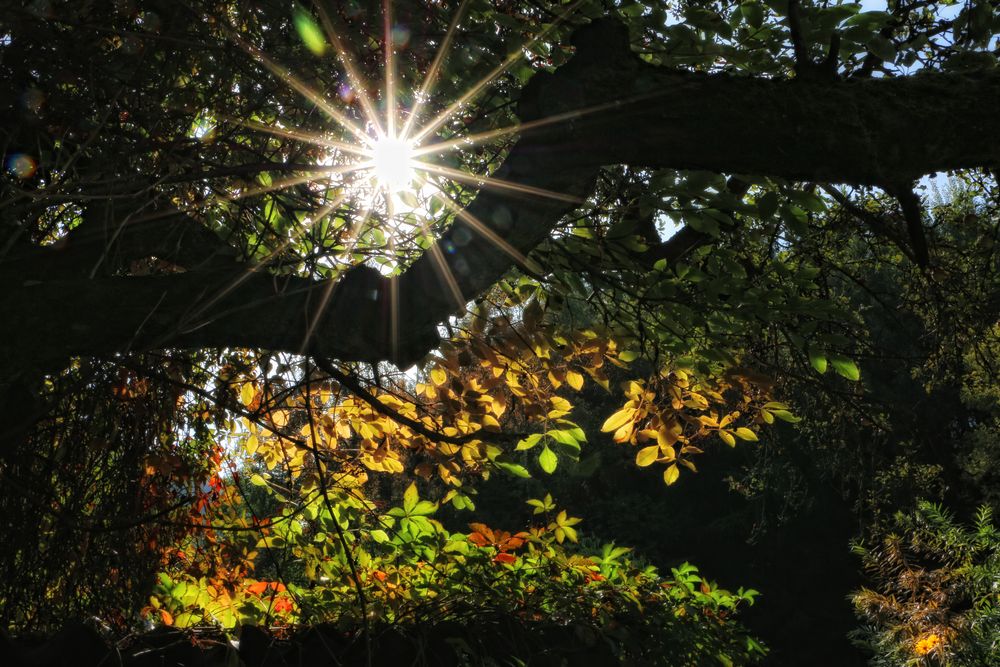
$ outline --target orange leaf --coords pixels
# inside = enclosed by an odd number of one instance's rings
[[[260,595],[266,590],[268,586],[268,582],[257,582],[252,584],[247,587],[247,591],[255,595]]]
[[[501,552],[494,557],[493,562],[511,564],[515,563],[518,557],[509,553]]]
[[[168,626],[172,626],[174,622],[173,616],[167,611],[163,609],[159,610],[163,624]]]

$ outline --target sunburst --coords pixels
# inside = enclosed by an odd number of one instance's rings
[[[346,255],[353,253],[367,226],[377,223],[392,250],[403,226],[425,237],[432,237],[432,227],[441,227],[431,209],[445,213],[498,247],[521,266],[537,270],[522,253],[470,213],[448,191],[447,182],[459,183],[463,188],[497,188],[529,195],[579,203],[579,198],[431,162],[443,154],[466,151],[481,144],[503,140],[512,135],[586,114],[594,109],[584,109],[522,124],[516,124],[482,132],[439,139],[438,132],[466,110],[488,87],[529,53],[530,48],[573,14],[580,1],[569,6],[541,31],[508,55],[479,80],[433,115],[425,113],[434,97],[440,73],[459,32],[469,1],[461,0],[408,109],[399,104],[391,1],[383,1],[384,82],[376,97],[369,94],[369,83],[365,80],[322,0],[313,0],[317,25],[311,15],[299,14],[295,25],[315,32],[302,38],[317,55],[329,46],[350,83],[361,118],[342,107],[340,98],[329,98],[250,42],[231,23],[224,28],[229,39],[272,75],[315,106],[330,123],[325,133],[216,115],[217,119],[251,130],[314,145],[327,155],[316,167],[267,186],[224,195],[219,199],[237,199],[307,183],[332,192],[325,207],[307,219],[296,235],[271,252],[258,267],[304,236],[308,229],[348,200],[357,212],[347,236]],[[466,300],[440,248],[433,244],[429,250],[444,287],[463,308]],[[310,333],[320,317],[316,313]]]

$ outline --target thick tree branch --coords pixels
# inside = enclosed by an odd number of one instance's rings
[[[612,163],[755,174],[822,183],[877,184],[912,181],[929,172],[1000,165],[1000,70],[851,81],[781,81],[679,72],[647,65],[629,51],[627,31],[615,22],[598,21],[577,32],[577,54],[555,73],[538,73],[525,89],[518,112],[523,122],[578,110],[580,116],[524,135],[495,175],[512,182],[584,198],[590,193],[599,167]],[[393,283],[360,268],[338,284],[269,275],[246,266],[232,270],[195,261],[186,273],[155,277],[99,277],[70,280],[58,271],[58,249],[38,250],[53,272],[21,274],[7,262],[0,264],[1,353],[26,364],[52,363],[60,357],[157,348],[241,346],[303,352],[344,360],[393,360],[405,366],[427,353],[437,343],[436,325],[461,308],[443,284],[441,259],[466,300],[481,294],[544,239],[572,205],[564,201],[506,191],[483,190],[439,243],[450,252],[428,252]]]

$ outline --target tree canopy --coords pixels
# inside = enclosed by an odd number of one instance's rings
[[[749,530],[729,529],[732,544],[779,533],[792,517],[813,517],[788,532],[806,542],[821,534],[808,523],[829,520],[830,543],[855,539],[872,586],[854,597],[866,629],[854,633],[879,659],[1000,660],[987,649],[989,579],[998,573],[988,508],[965,533],[936,502],[948,502],[964,514],[996,503],[996,330],[1000,298],[995,247],[1000,166],[1000,13],[994,0],[808,4],[799,0],[338,2],[124,0],[67,4],[40,0],[8,8],[0,32],[0,75],[10,93],[0,107],[4,175],[0,187],[0,509],[10,524],[3,549],[0,616],[9,632],[51,632],[70,617],[97,616],[117,633],[143,622],[184,627],[279,626],[277,632],[336,620],[349,660],[391,659],[395,639],[462,640],[470,655],[557,656],[577,638],[613,664],[752,663],[767,651],[737,620],[757,595],[753,572],[715,584],[663,543],[709,532],[710,510],[696,510],[689,528],[652,518],[661,501],[739,494],[739,512],[769,503]],[[954,614],[934,618],[885,609],[904,553],[889,533],[913,522],[960,549],[970,584],[949,594]],[[654,469],[658,486],[614,516],[614,495],[643,483]],[[515,617],[506,649],[476,629]],[[664,559],[652,567],[615,541],[627,538]],[[595,513],[593,542],[576,534],[590,509]],[[836,603],[861,584],[848,573]],[[784,660],[795,650],[765,635]]]

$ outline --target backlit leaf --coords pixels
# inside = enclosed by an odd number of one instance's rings
[[[602,432],[607,432],[616,431],[634,417],[636,409],[632,407],[626,407],[609,416],[601,427]]]
[[[651,465],[660,455],[660,445],[653,445],[640,449],[636,456],[636,465],[640,467],[645,467]]]
[[[667,468],[664,472],[664,480],[667,485],[671,485],[675,483],[679,477],[679,469],[676,463]]]
[[[545,446],[539,456],[538,459],[539,464],[543,471],[549,474],[554,472],[558,463],[558,456],[547,446]]]

